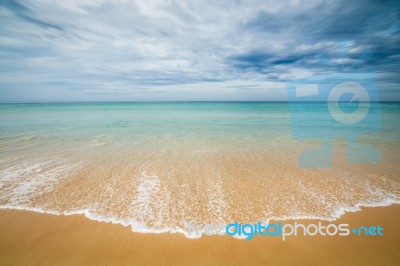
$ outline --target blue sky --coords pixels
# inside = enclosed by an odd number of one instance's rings
[[[395,1],[250,1],[163,1],[37,0],[31,1],[1,0],[0,8],[0,102],[77,101],[207,100],[287,100],[286,83],[295,79],[335,73],[369,72],[376,73],[378,87],[381,100],[400,100],[400,4]]]

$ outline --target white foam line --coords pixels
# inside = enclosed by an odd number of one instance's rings
[[[1,205],[0,209],[5,210],[16,210],[29,211],[44,214],[59,216],[64,216],[83,215],[90,220],[114,224],[118,224],[127,227],[131,227],[132,232],[139,233],[152,233],[156,234],[165,233],[180,233],[184,234],[188,238],[199,238],[202,236],[191,235],[183,229],[175,228],[153,229],[142,227],[142,224],[135,221],[120,220],[113,218],[100,216],[92,213],[91,209],[86,209],[71,211],[65,211],[61,212],[52,210],[46,210],[42,208],[32,207],[28,207],[8,205]]]
[[[132,232],[139,233],[151,233],[155,234],[166,233],[180,233],[191,239],[200,238],[204,233],[203,229],[193,233],[188,232],[180,228],[172,228],[154,229],[143,227],[142,224],[135,221],[119,220],[115,218],[105,217],[99,215],[93,214],[92,210],[86,209],[71,211],[65,211],[61,212],[52,210],[46,210],[42,208],[28,207],[9,205],[0,205],[0,209],[30,211],[45,214],[49,214],[58,216],[62,215],[66,216],[77,215],[82,215],[91,220],[121,225],[127,227],[131,227]],[[332,216],[328,217],[312,216],[313,215],[295,216],[272,217],[268,219],[266,223],[270,221],[301,220],[322,220],[331,222],[337,220],[344,214],[348,212],[356,212],[361,210],[361,207],[376,207],[389,206],[395,204],[400,204],[400,200],[387,199],[383,201],[375,203],[359,203],[354,206],[343,207],[333,212]]]

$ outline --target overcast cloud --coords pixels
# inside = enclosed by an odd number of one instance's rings
[[[0,8],[0,102],[40,101],[113,101],[148,100],[286,100],[286,82],[292,79],[336,72],[373,71],[377,73],[378,86],[382,100],[400,100],[400,4],[396,1],[209,1],[165,1],[39,0],[25,1],[1,0]]]

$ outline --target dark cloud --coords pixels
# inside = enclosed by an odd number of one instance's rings
[[[259,44],[262,48],[262,52],[251,50],[228,56],[225,60],[234,68],[244,71],[252,70],[264,73],[277,71],[272,66],[283,65],[290,67],[298,67],[310,69],[314,72],[327,72],[341,58],[340,69],[346,71],[375,68],[379,71],[397,72],[399,68],[400,42],[399,26],[400,18],[400,5],[395,1],[326,1],[310,6],[297,9],[288,8],[279,12],[271,12],[267,10],[260,11],[253,17],[243,24],[244,32],[252,36],[258,36],[266,45]],[[281,50],[271,48],[271,42],[282,46]],[[303,46],[308,47],[306,51],[297,48]]]

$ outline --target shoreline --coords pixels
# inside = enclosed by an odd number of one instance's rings
[[[114,218],[96,216],[90,213],[90,210],[67,211],[61,212],[46,210],[39,208],[30,207],[10,206],[5,205],[0,207],[0,211],[22,211],[31,212],[48,215],[61,216],[82,216],[91,221],[119,225],[131,229],[132,233],[147,234],[180,234],[189,239],[198,239],[205,235],[203,231],[201,231],[202,235],[198,236],[189,235],[184,229],[172,229],[168,228],[156,230],[157,229],[141,228],[137,227],[135,230],[133,229],[134,223],[114,219]],[[342,216],[351,213],[360,212],[364,208],[388,207],[394,205],[400,205],[400,202],[391,199],[387,199],[377,203],[359,203],[354,206],[346,206],[334,211],[330,217],[306,216],[302,216],[279,218],[274,218],[266,221],[269,223],[272,222],[277,222],[310,221],[329,222],[334,223],[341,219]]]
[[[301,236],[290,237],[283,241],[279,238],[269,237],[255,237],[250,241],[233,238],[229,236],[210,236],[204,235],[200,238],[194,239],[188,239],[182,234],[165,233],[159,234],[138,233],[132,232],[131,228],[118,224],[93,221],[82,215],[59,216],[28,211],[18,210],[0,210],[0,229],[2,237],[0,241],[0,263],[8,265],[37,264],[75,264],[82,265],[104,263],[126,265],[134,263],[152,265],[169,264],[182,265],[195,262],[199,265],[242,265],[249,264],[253,265],[266,264],[335,264],[339,263],[347,265],[373,264],[392,265],[400,262],[400,231],[398,227],[400,223],[400,203],[384,207],[363,207],[357,212],[347,212],[337,220],[329,223],[348,223],[352,226],[370,225],[379,225],[384,227],[384,236],[379,237],[350,235],[346,237]],[[304,224],[316,222],[316,220],[301,220]]]

